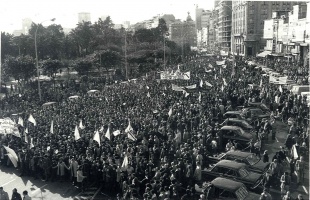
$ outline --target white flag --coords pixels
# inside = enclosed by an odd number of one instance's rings
[[[79,131],[77,126],[75,126],[74,137],[75,135],[75,140],[81,139],[80,138],[80,136]]]
[[[260,81],[260,86],[261,88],[263,84],[262,83],[262,78]]]
[[[28,121],[34,124],[35,127],[36,125],[36,121],[32,115],[31,113],[28,119]]]
[[[124,170],[127,169],[128,165],[128,159],[127,154],[124,158],[121,168]]]
[[[201,101],[201,92],[199,92],[199,95],[198,100],[200,104]]]
[[[216,74],[215,74],[214,78],[216,81],[217,77]]]
[[[33,139],[33,137],[32,139],[31,137],[30,148],[34,148]]]
[[[205,81],[205,84],[210,87],[212,87],[212,84],[208,83],[210,82]]]
[[[168,113],[168,116],[171,117],[172,113],[172,109],[171,107]]]
[[[106,137],[110,140],[111,140],[110,129],[108,128],[106,133],[105,136]]]
[[[113,132],[113,135],[116,136],[121,134],[120,130],[117,130]]]
[[[293,145],[291,151],[291,156],[292,154],[295,160],[296,158],[297,160],[298,156],[297,150],[295,145]]]
[[[133,129],[131,125],[130,120],[129,123],[126,129],[125,128],[125,133],[133,132]]]
[[[25,133],[28,133],[28,128],[26,128],[25,131]]]
[[[9,147],[5,146],[4,147],[8,153],[12,155],[14,158],[14,159],[18,161],[18,157],[14,150]]]
[[[224,89],[224,86],[222,85],[221,90],[223,93]]]
[[[279,86],[279,90],[282,94],[283,93],[283,89],[282,89],[281,85]]]
[[[151,98],[149,97],[151,97],[149,91],[147,94],[147,97]]]
[[[50,133],[53,134],[54,134],[53,127],[53,119],[51,122]]]
[[[200,80],[200,87],[203,87],[203,82],[204,81]]]
[[[83,130],[85,127],[86,126],[83,126],[82,120],[80,120],[79,127],[79,128]]]
[[[18,166],[18,161],[14,158],[16,157],[12,156],[9,152],[7,155],[8,157],[11,161],[15,168]]]
[[[23,119],[20,117],[19,116],[18,123],[19,125],[24,126]]]
[[[25,143],[28,143],[28,137],[25,131],[24,140],[25,138]]]
[[[97,141],[100,147],[100,144],[101,146],[100,139],[99,131],[95,131],[95,136],[94,134],[93,140]]]
[[[227,85],[225,78],[223,78],[223,79],[224,86],[228,86]]]

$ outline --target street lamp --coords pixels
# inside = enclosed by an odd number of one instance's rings
[[[34,37],[35,43],[35,51],[36,61],[36,65],[38,80],[37,79],[38,83],[38,90],[40,102],[42,99],[41,94],[40,83],[39,74],[40,76],[39,72],[38,61],[37,46],[37,33],[39,25],[43,23],[43,22],[50,21],[54,21],[57,19],[53,18],[49,20],[45,20],[40,23],[38,23],[36,29]]]

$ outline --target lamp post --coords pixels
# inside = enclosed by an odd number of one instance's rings
[[[35,43],[35,51],[36,61],[36,65],[38,80],[37,79],[38,83],[38,92],[40,101],[42,100],[41,93],[40,83],[39,74],[40,76],[39,72],[38,61],[37,44],[37,33],[39,25],[43,23],[43,22],[50,21],[54,21],[57,19],[53,18],[49,20],[45,20],[38,24],[37,25],[34,37]]]

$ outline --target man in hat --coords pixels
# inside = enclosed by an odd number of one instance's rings
[[[12,197],[11,200],[22,200],[22,198],[20,194],[18,193],[16,188],[14,188],[12,193]]]
[[[0,200],[9,200],[9,196],[8,193],[3,190],[3,187],[0,187]]]

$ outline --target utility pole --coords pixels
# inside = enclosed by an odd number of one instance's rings
[[[126,78],[128,81],[128,72],[127,57],[127,33],[125,28],[125,64]]]

